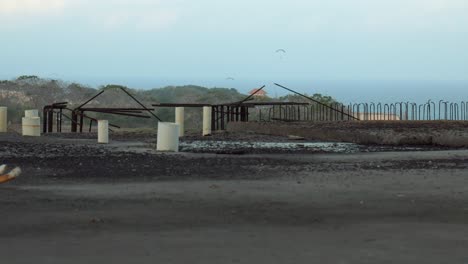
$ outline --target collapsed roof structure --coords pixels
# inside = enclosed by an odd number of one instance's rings
[[[85,107],[92,101],[106,92],[108,90],[103,90],[73,109],[68,107],[68,102],[62,102],[46,105],[43,109],[43,133],[49,133],[54,132],[54,122],[56,123],[55,128],[55,132],[62,132],[62,127],[64,118],[71,121],[71,132],[83,132],[85,121],[88,121],[90,133],[94,124],[97,124],[97,120],[85,113],[89,112],[102,113],[139,118],[155,119],[159,121],[162,121],[154,112],[156,108],[167,107],[204,107],[208,106],[212,108],[212,130],[225,130],[228,122],[248,122],[250,114],[249,109],[260,107],[265,108],[258,111],[258,120],[263,121],[281,120],[286,121],[311,120],[359,120],[350,112],[349,108],[341,104],[328,105],[314,99],[284,86],[275,83],[276,86],[305,98],[309,102],[258,101],[254,100],[256,94],[261,93],[266,86],[261,87],[241,101],[221,104],[195,103],[166,103],[152,104],[152,107],[147,107],[127,90],[123,87],[115,87],[126,94],[131,100],[137,103],[139,107],[133,108]],[[113,128],[120,128],[117,124],[108,124]],[[68,116],[66,112],[70,113]]]

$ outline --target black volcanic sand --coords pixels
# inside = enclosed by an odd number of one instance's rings
[[[443,150],[464,149],[460,148],[432,145],[364,145],[348,143],[327,143],[331,145],[340,145],[335,150],[329,148],[321,149],[315,147],[311,148],[304,146],[309,143],[321,143],[321,141],[307,139],[301,140],[292,140],[287,137],[244,132],[245,133],[221,131],[213,133],[213,135],[204,137],[197,133],[188,133],[185,137],[181,138],[180,152],[204,153],[225,154],[265,154],[269,153],[273,154],[300,153],[345,153],[368,152],[397,151],[418,151]],[[94,146],[97,137],[97,133],[53,133],[41,138],[41,142],[57,143],[58,140],[63,144],[71,143],[76,144],[86,144]],[[140,132],[119,132],[117,131],[110,136],[113,141],[120,142],[138,142],[146,148],[155,148],[157,135],[153,132],[146,131]],[[272,148],[262,147],[260,143],[278,143],[278,146]],[[296,144],[296,148],[283,147],[281,144]],[[253,143],[258,143],[256,147],[248,146]],[[341,145],[348,145],[343,147]]]
[[[373,146],[360,146],[357,151],[340,153],[308,152],[297,150],[244,150],[240,153],[221,154],[200,150],[173,154],[156,152],[153,148],[154,139],[147,135],[115,135],[110,145],[95,145],[95,135],[50,135],[39,138],[24,138],[14,134],[2,134],[0,138],[1,163],[22,167],[23,173],[18,179],[0,186],[0,263],[468,263],[468,150],[443,150],[432,147],[413,149],[378,148]],[[233,141],[292,142],[285,138],[256,135],[223,135],[213,135],[210,140],[219,141],[223,137]],[[188,143],[208,139],[190,135],[184,141]]]

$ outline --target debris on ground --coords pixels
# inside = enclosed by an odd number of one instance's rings
[[[0,168],[0,184],[5,183],[12,180],[17,177],[21,174],[21,169],[18,167],[15,168],[8,173],[4,174],[7,168],[7,166],[5,165],[1,165]]]

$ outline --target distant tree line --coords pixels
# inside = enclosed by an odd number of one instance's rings
[[[70,83],[59,80],[44,79],[34,75],[24,75],[12,80],[0,80],[0,106],[8,106],[9,120],[13,123],[20,123],[25,109],[41,109],[45,106],[57,102],[69,102],[69,108],[73,109],[100,91],[105,90],[105,93],[89,103],[88,107],[141,107],[118,88],[124,88],[149,107],[155,103],[200,103],[219,104],[239,101],[244,99],[248,95],[240,93],[235,88],[208,88],[194,85],[176,86],[170,86],[148,90],[134,89],[116,84],[103,85],[97,89],[77,83]],[[104,114],[86,113],[93,117],[107,119],[111,122],[123,127],[154,127],[158,123],[153,119],[144,119]],[[202,110],[197,108],[187,108],[186,113],[186,127],[196,129],[201,127]],[[296,95],[288,95],[277,98],[261,98],[256,100],[271,101],[285,101],[308,102],[306,98]],[[174,110],[170,108],[157,108],[155,114],[164,121],[174,121]],[[315,94],[310,96],[319,101],[329,104],[336,102],[332,97]]]

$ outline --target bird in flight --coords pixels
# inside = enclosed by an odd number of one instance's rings
[[[279,54],[280,59],[283,60],[283,56],[286,54],[286,50],[282,49],[277,49],[275,53],[278,54]]]

